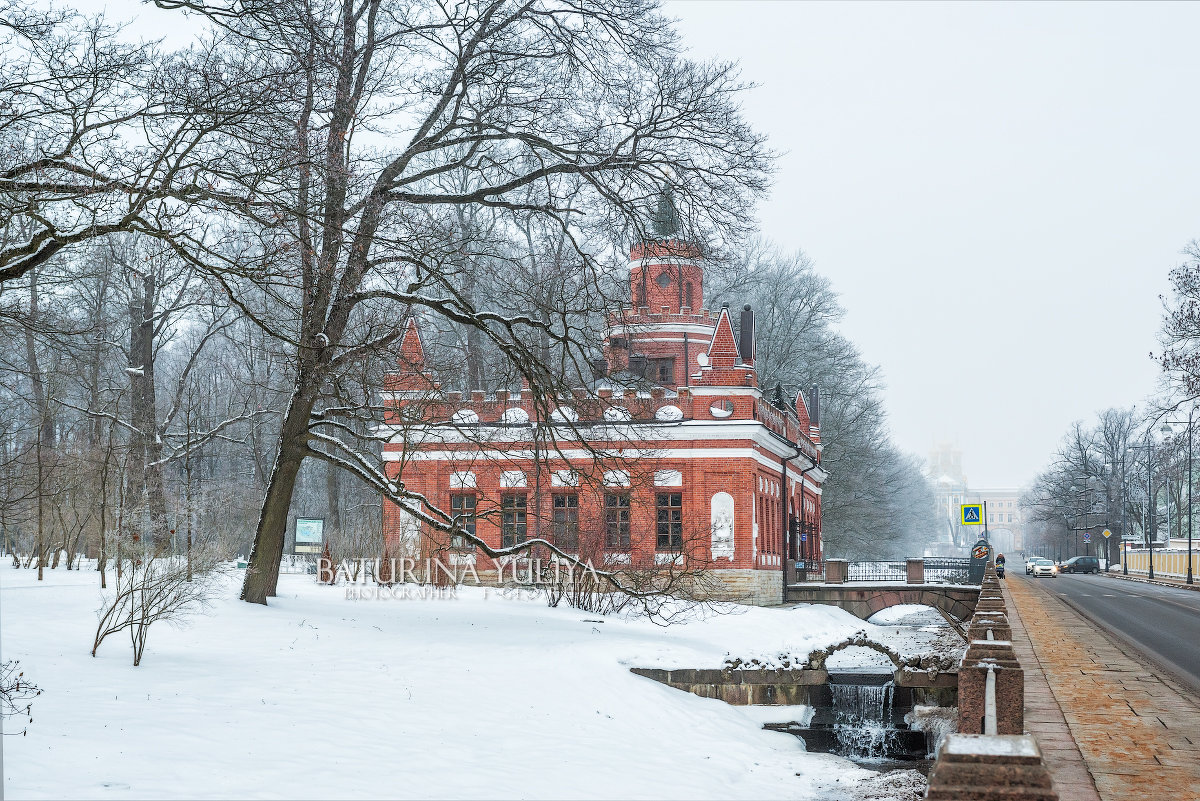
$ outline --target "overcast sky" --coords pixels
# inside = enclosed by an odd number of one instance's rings
[[[1179,250],[1200,232],[1200,4],[886,3],[676,2],[667,5],[693,55],[741,61],[745,79],[760,85],[745,99],[745,113],[782,154],[772,196],[760,211],[764,234],[790,248],[802,248],[834,283],[848,311],[843,331],[885,372],[891,425],[898,445],[925,456],[935,439],[958,442],[972,487],[1024,485],[1046,463],[1069,424],[1107,406],[1137,404],[1155,391],[1158,371],[1147,355],[1155,348],[1169,269],[1181,261]]]
[[[760,211],[763,233],[786,247],[804,249],[841,294],[847,313],[843,331],[885,372],[891,424],[897,444],[924,457],[935,441],[953,441],[962,449],[968,479],[975,488],[1024,485],[1046,463],[1069,424],[1106,407],[1141,403],[1155,391],[1158,372],[1148,353],[1155,349],[1169,269],[1181,261],[1180,249],[1200,232],[1200,11],[1198,3],[826,3],[671,0],[666,5],[693,57],[736,60],[756,88],[745,96],[745,113],[781,154],[773,192]],[[106,6],[113,18],[140,17],[136,29],[185,42],[191,27],[177,16],[131,0],[79,0],[88,11]]]

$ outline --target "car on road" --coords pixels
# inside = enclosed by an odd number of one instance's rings
[[[1030,572],[1034,577],[1046,576],[1057,577],[1059,571],[1057,566],[1052,560],[1043,558],[1036,558],[1032,560],[1032,568]]]
[[[1025,571],[1026,575],[1032,574],[1033,570],[1034,563],[1040,558],[1035,556],[1031,556],[1026,559],[1025,564]]]
[[[1060,564],[1059,571],[1063,573],[1100,573],[1100,565],[1099,558],[1094,556],[1077,556],[1071,558]]]

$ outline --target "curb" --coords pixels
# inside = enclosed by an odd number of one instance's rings
[[[1200,591],[1200,584],[1195,584],[1189,585],[1185,583],[1177,583],[1170,581],[1153,580],[1136,576],[1120,574],[1102,573],[1100,575],[1108,578],[1126,581],[1130,581],[1166,587],[1170,587],[1192,591]]]

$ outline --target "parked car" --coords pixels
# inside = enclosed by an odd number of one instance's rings
[[[1099,558],[1094,556],[1077,556],[1069,559],[1062,563],[1059,567],[1060,572],[1065,573],[1100,573],[1100,565]]]
[[[1048,576],[1053,577],[1057,577],[1059,570],[1052,560],[1043,558],[1036,558],[1032,560],[1032,567],[1031,574],[1035,577]]]

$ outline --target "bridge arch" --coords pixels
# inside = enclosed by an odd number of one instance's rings
[[[863,630],[836,644],[823,649],[817,649],[809,654],[806,666],[811,669],[825,669],[827,659],[842,650],[853,647],[861,647],[873,650],[886,656],[897,669],[904,667],[903,657],[897,652],[882,644],[869,639]]]

